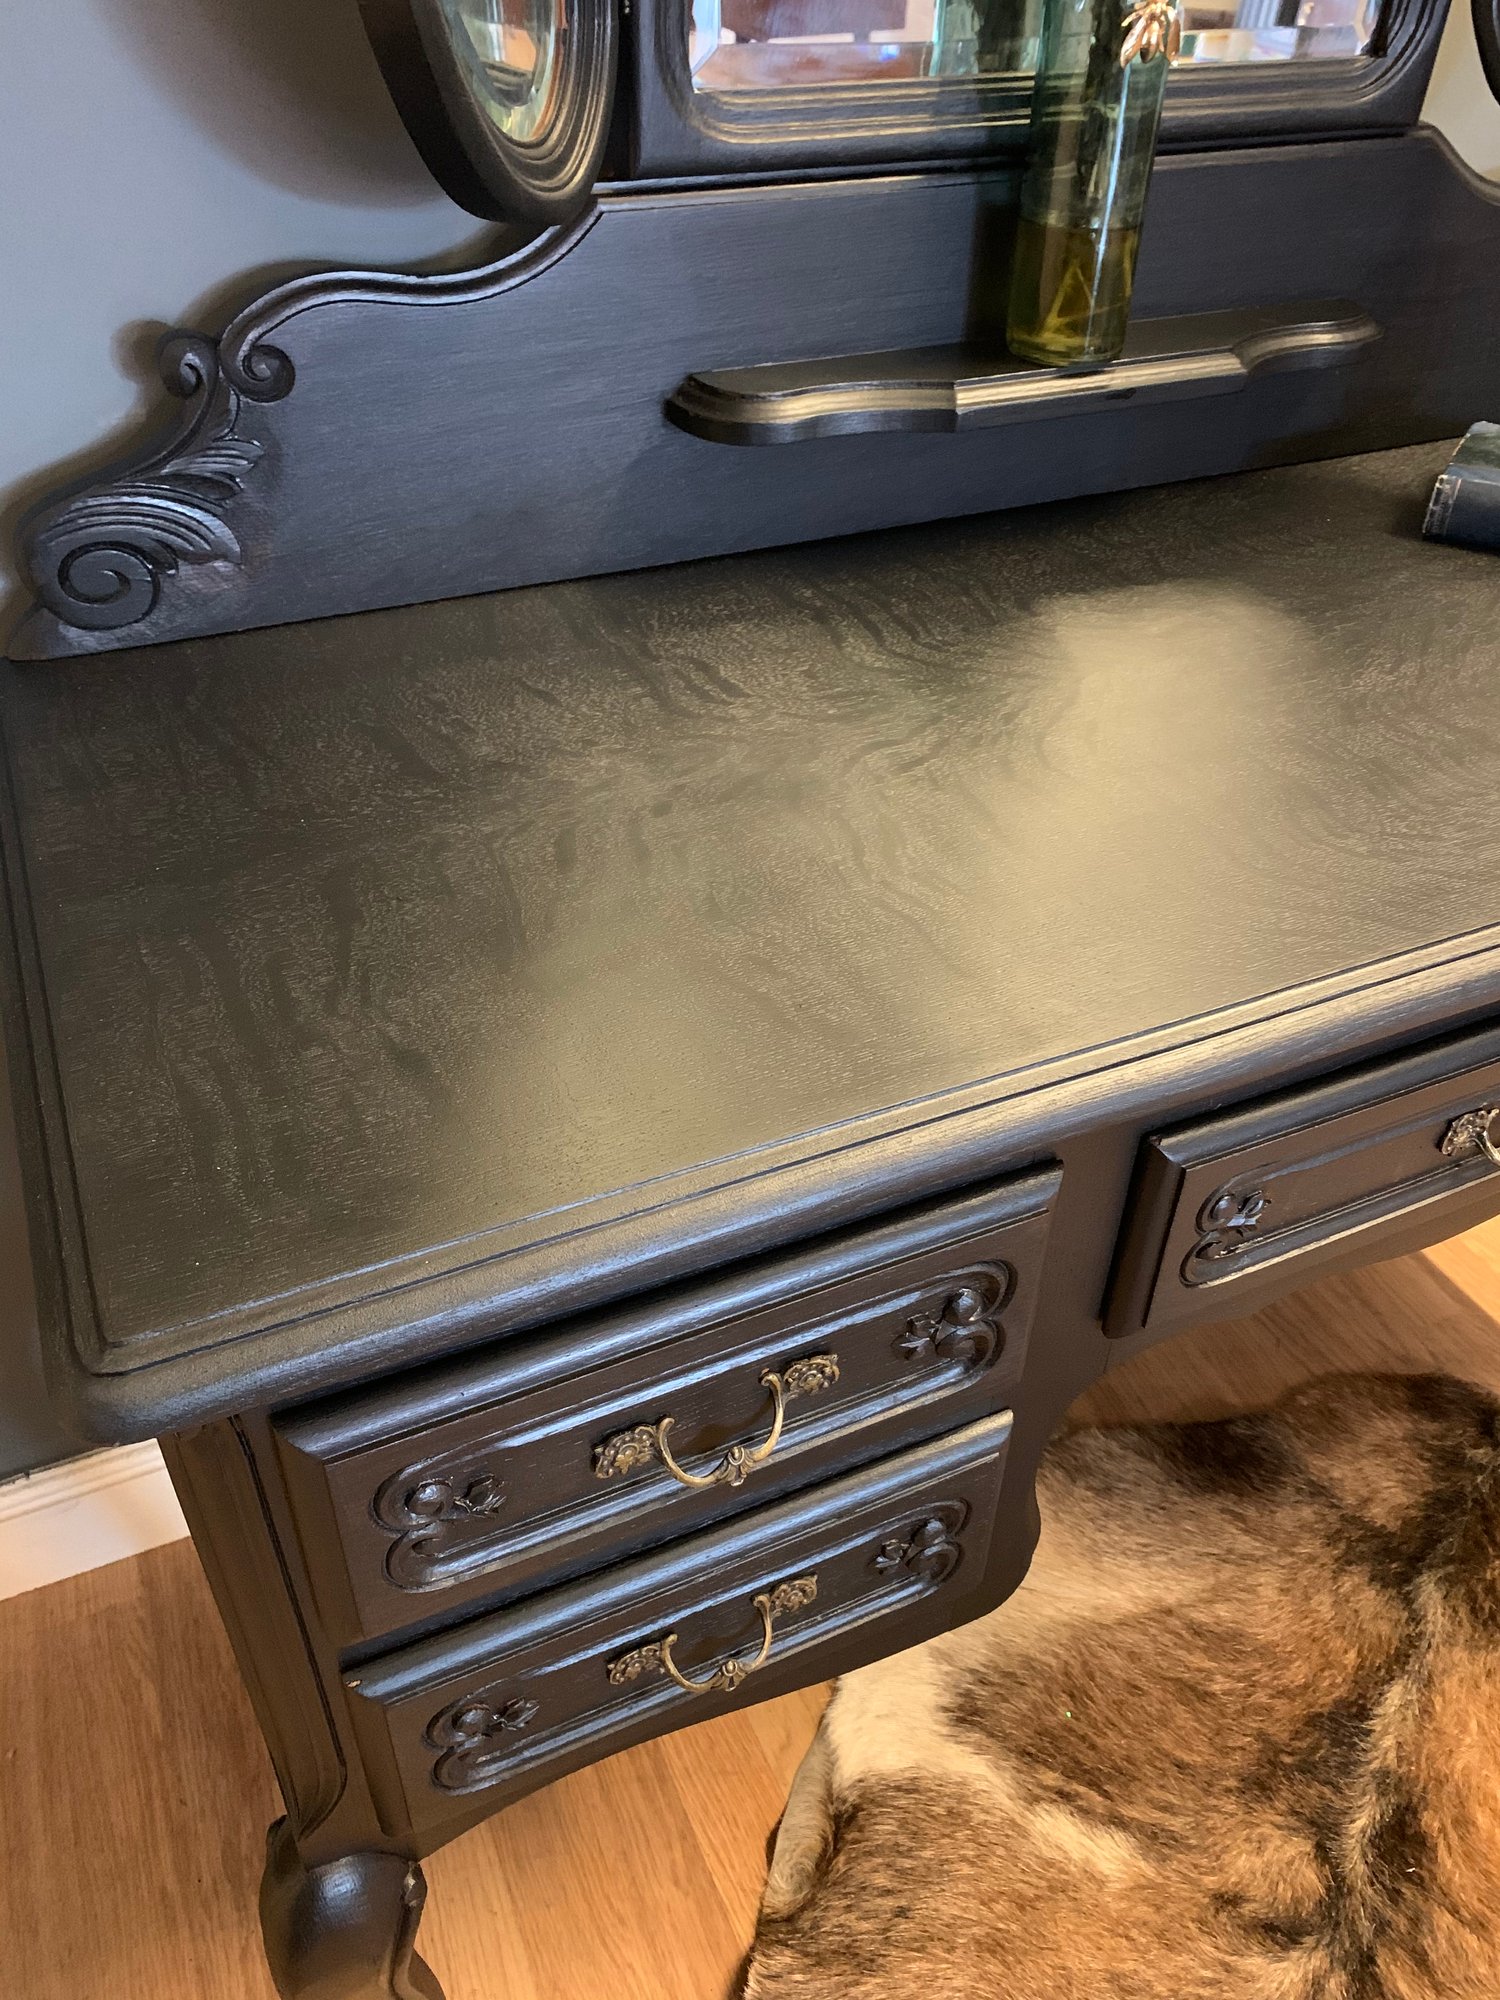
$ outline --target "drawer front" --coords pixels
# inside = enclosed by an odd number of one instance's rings
[[[969,1586],[982,1574],[995,1517],[1011,1420],[1003,1413],[586,1582],[564,1587],[352,1672],[345,1683],[384,1824],[391,1834],[431,1829],[461,1814],[474,1794],[515,1793],[545,1781],[558,1766],[604,1755],[628,1741],[712,1715],[741,1690],[770,1693],[832,1672],[851,1634],[879,1620],[888,1652],[904,1646],[912,1612],[961,1576]]]
[[[748,1505],[1010,1403],[1020,1377],[1057,1173],[1035,1173],[774,1258],[638,1308],[495,1347],[444,1367],[278,1421],[279,1445],[324,1615],[341,1642],[383,1635],[482,1597],[509,1597],[694,1530]]]
[[[1325,1265],[1404,1251],[1468,1226],[1500,1210],[1500,1033],[1485,1030],[1148,1140],[1106,1322],[1110,1334],[1127,1335],[1226,1312],[1246,1311]]]

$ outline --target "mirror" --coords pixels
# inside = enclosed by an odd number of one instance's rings
[[[598,170],[614,96],[617,55],[615,0],[360,0],[365,22],[393,95],[429,167],[454,199],[481,216],[539,224],[564,222],[587,202]]]
[[[499,131],[516,143],[530,143],[547,123],[553,111],[568,31],[567,12],[559,0],[443,0],[443,10],[472,67],[477,95]]]
[[[1500,101],[1500,0],[1473,0],[1473,18],[1482,66],[1492,94]]]
[[[689,57],[696,89],[717,92],[747,92],[796,86],[1025,74],[1035,67],[1041,0],[693,0]],[[1181,64],[1231,64],[1356,57],[1370,50],[1379,14],[1379,0],[1183,0]]]

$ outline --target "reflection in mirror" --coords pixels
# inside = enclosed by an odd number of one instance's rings
[[[693,0],[689,58],[696,88],[721,92],[775,89],[788,86],[1013,74],[1035,69],[1041,0]],[[1370,49],[1381,0],[1183,0],[1181,64],[1213,64],[1356,57]]]
[[[475,97],[504,136],[520,145],[535,139],[553,119],[567,24],[564,0],[442,0],[454,44],[470,71]]]

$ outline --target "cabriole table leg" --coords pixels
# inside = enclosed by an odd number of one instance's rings
[[[304,1865],[287,1821],[282,1818],[270,1827],[259,1908],[267,1956],[280,2000],[445,2000],[437,1979],[413,1949],[426,1896],[426,1882],[417,1862],[381,1851],[357,1853],[311,1867]]]

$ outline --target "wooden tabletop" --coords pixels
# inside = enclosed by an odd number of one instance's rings
[[[908,1181],[946,1110],[1006,1106],[1225,1022],[1284,1013],[1288,991],[1491,948],[1500,918],[1500,560],[1421,542],[1421,507],[1447,452],[1430,446],[857,539],[4,672],[3,718],[15,810],[9,839],[29,1046],[10,1021],[41,1114],[30,1139],[54,1375],[76,1378],[93,1428],[126,1435],[386,1367],[566,1300],[582,1301],[866,1203],[898,1151]]]

